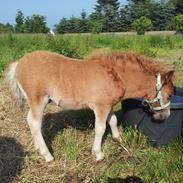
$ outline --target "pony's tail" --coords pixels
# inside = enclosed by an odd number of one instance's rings
[[[25,103],[25,97],[21,89],[21,87],[16,78],[16,69],[18,62],[13,62],[15,63],[10,64],[6,75],[6,80],[8,84],[13,97],[15,98],[14,102],[12,103],[19,107],[22,108],[24,107]]]

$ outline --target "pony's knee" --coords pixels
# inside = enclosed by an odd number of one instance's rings
[[[105,131],[106,127],[106,123],[100,123],[96,122],[95,127],[95,131],[96,135],[103,135]]]
[[[112,127],[116,127],[117,125],[117,117],[113,114],[110,119],[109,121],[109,125]]]
[[[116,141],[120,141],[120,136],[117,126],[117,119],[115,115],[113,114],[110,119],[109,122],[109,124],[111,128],[113,139],[118,140]]]

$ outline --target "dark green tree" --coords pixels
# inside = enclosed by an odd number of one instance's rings
[[[56,31],[58,33],[79,33],[86,32],[88,29],[87,25],[87,21],[86,17],[77,18],[77,17],[72,16],[70,19],[62,18],[59,23],[55,25]]]
[[[88,22],[87,14],[83,9],[81,13],[80,27],[80,32],[84,32],[82,33],[87,32],[89,31]]]
[[[165,30],[169,28],[169,25],[175,15],[175,8],[171,2],[169,1],[162,1],[160,2],[156,2],[151,4],[150,15],[149,19],[150,18],[152,20],[154,27],[153,29],[156,30]]]
[[[181,14],[183,13],[183,0],[170,0],[171,4],[172,2],[175,7],[175,11],[176,15]]]
[[[151,20],[153,25],[152,30],[164,30],[170,28],[170,23],[173,18],[176,14],[176,7],[175,9],[176,3],[180,0],[128,0],[128,4],[120,7],[120,3],[116,0],[97,0],[94,10],[91,14],[87,16],[86,12],[83,10],[80,17],[72,17],[68,19],[63,19],[55,26],[58,33],[64,33],[69,32],[67,33],[80,32],[86,32],[90,31],[99,33],[100,32],[109,32],[128,31],[132,30],[132,24],[134,20],[138,19],[143,16],[147,17]]]
[[[13,33],[14,31],[14,29],[12,25],[8,23],[6,24],[4,24],[0,23],[0,33]]]
[[[81,31],[81,26],[80,28],[81,23],[80,25],[81,22],[81,19],[73,16],[68,20],[68,33],[80,33]]]
[[[127,5],[123,6],[122,6],[119,12],[119,30],[120,32],[129,31],[131,28],[132,19],[131,17],[131,13],[129,9],[129,6]]]
[[[118,10],[120,6],[120,4],[118,0],[97,0],[97,4],[96,4],[94,9],[95,9],[96,12],[101,13],[101,14],[105,12],[106,5],[107,6],[109,5],[112,6],[115,11],[119,11]]]
[[[88,22],[89,30],[91,33],[98,34],[102,32],[103,24],[103,20],[98,18],[99,16],[99,14],[95,12],[90,14]]]
[[[58,24],[55,25],[55,29],[57,33],[63,34],[68,32],[68,21],[65,17],[61,19]]]
[[[150,0],[128,0],[129,4],[137,4],[135,5],[140,4],[146,3],[152,1]]]
[[[130,8],[131,14],[132,19],[137,19],[143,16],[149,17],[150,15],[151,7],[150,9],[151,4],[150,2],[146,0],[146,1],[141,2],[143,1],[141,1],[137,3],[134,3],[130,4]]]
[[[14,32],[14,28],[13,25],[9,24],[11,23],[6,23],[5,25],[7,29],[7,32],[12,33]]]
[[[175,8],[173,4],[170,0],[163,0],[159,1],[149,0],[138,0],[140,1],[134,0],[129,0],[129,4],[125,7],[126,8],[120,11],[123,12],[121,22],[124,22],[123,17],[126,19],[125,24],[127,21],[128,25],[128,28],[131,29],[130,25],[131,25],[134,20],[138,19],[142,16],[146,16],[148,18],[152,20],[154,30],[164,30],[168,28],[171,21],[175,14]],[[125,13],[127,14],[124,17],[124,12]]]
[[[128,5],[122,6],[120,10],[120,30],[123,31],[127,31],[132,30],[132,24],[134,20],[138,19],[143,16],[150,18],[150,8],[149,10],[150,4],[150,0],[129,0],[128,3],[129,1]]]
[[[24,30],[25,32],[30,33],[46,33],[50,30],[49,29],[46,25],[46,18],[43,16],[41,15],[37,15],[35,14],[30,17],[26,17],[25,21]]]
[[[101,22],[103,22],[103,32],[108,32],[117,31],[119,24],[119,11],[120,2],[119,4],[118,0],[97,0],[97,4],[95,6],[95,12],[98,17],[96,18]]]
[[[15,23],[16,21],[15,28],[15,32],[18,33],[23,33],[24,31],[24,15],[21,10],[18,10],[15,18]]]

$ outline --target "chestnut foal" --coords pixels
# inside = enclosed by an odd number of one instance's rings
[[[173,92],[173,85],[172,81],[173,71],[169,71],[165,66],[149,58],[132,53],[120,52],[107,52],[99,50],[94,52],[88,57],[82,60],[73,59],[48,51],[37,51],[27,54],[19,60],[11,64],[7,76],[10,88],[17,101],[22,105],[26,100],[30,108],[27,116],[27,120],[30,128],[35,146],[44,157],[47,162],[53,160],[53,156],[49,152],[42,135],[41,130],[43,111],[49,100],[66,109],[74,109],[89,108],[93,110],[95,115],[95,137],[92,149],[96,156],[96,160],[102,160],[104,156],[101,150],[101,146],[102,138],[106,128],[106,119],[108,121],[112,131],[113,138],[119,140],[120,136],[117,126],[117,119],[112,111],[112,107],[118,102],[127,98],[136,97],[143,97],[145,102],[149,105],[152,112],[153,117],[157,119],[166,119],[170,114],[170,107],[169,97]]]

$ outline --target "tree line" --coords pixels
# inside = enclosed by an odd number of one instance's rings
[[[143,34],[145,30],[166,30],[179,29],[179,32],[183,32],[183,0],[128,0],[128,3],[125,5],[121,5],[118,0],[97,0],[93,12],[88,14],[83,9],[79,17],[72,16],[68,18],[63,17],[55,26],[55,31],[62,34],[65,33],[85,33],[90,32],[94,33],[107,32],[119,32],[135,30],[140,34]],[[46,33],[50,30],[47,25],[46,18],[45,16],[35,14],[29,17],[24,17],[23,11],[19,10],[18,11],[15,18],[16,23],[15,26],[10,25],[9,23],[5,24],[0,23],[0,33],[6,32],[27,33]]]

